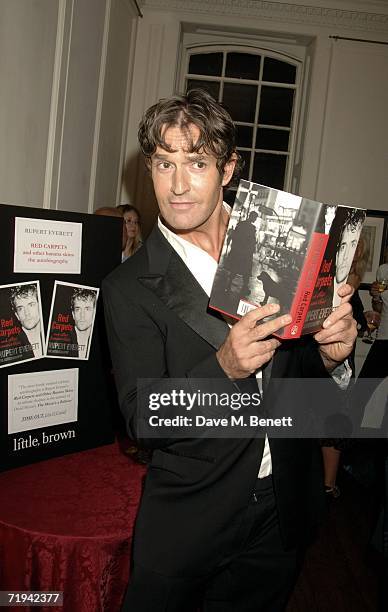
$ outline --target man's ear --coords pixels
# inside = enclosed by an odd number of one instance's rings
[[[235,153],[233,153],[229,161],[226,163],[223,171],[222,184],[223,187],[229,184],[233,176],[234,171],[236,165],[237,157]]]

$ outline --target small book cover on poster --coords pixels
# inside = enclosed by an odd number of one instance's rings
[[[44,345],[42,310],[39,280],[0,286],[0,367],[11,366],[15,364],[42,358]]]
[[[97,300],[99,292],[98,288],[62,282],[55,281],[50,313],[47,337],[46,356],[53,358],[87,360],[89,356],[95,318]]]
[[[240,180],[210,298],[209,306],[237,320],[256,307],[270,303],[280,304],[280,314],[290,313],[293,321],[275,335],[285,339],[298,338],[303,334],[316,332],[332,309],[340,303],[336,293],[339,286],[347,280],[366,212],[362,209],[338,205],[328,205],[272,188],[247,181]]]

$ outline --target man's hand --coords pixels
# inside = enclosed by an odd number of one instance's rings
[[[376,281],[374,281],[371,285],[370,290],[369,292],[373,299],[374,298],[380,299],[381,297],[379,290],[379,283]]]
[[[353,289],[349,284],[344,284],[338,290],[338,295],[342,298],[340,304],[329,316],[323,323],[322,328],[314,337],[320,346],[319,349],[326,368],[329,372],[332,370],[346,359],[350,354],[357,336],[357,329],[356,322],[352,315],[352,308],[349,301],[353,293]]]
[[[381,294],[379,290],[380,284],[376,281],[374,281],[371,286],[370,289],[370,294],[372,297],[372,310],[380,314],[382,310],[382,305],[383,303]]]
[[[248,313],[238,322],[234,325],[216,355],[220,365],[230,379],[239,379],[248,377],[272,358],[276,350],[280,345],[280,341],[275,338],[269,338],[272,334],[291,322],[291,317],[287,314],[263,323],[258,323],[266,317],[279,311],[279,304],[267,304]]]

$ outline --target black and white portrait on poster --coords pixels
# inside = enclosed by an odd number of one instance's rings
[[[4,367],[19,363],[42,358],[44,345],[42,310],[39,280],[0,286],[0,367]]]
[[[51,306],[47,337],[46,357],[87,360],[89,356],[93,333],[97,301],[99,292],[99,288],[56,281],[55,283]]]

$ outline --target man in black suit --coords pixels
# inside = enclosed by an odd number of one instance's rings
[[[286,405],[288,400],[274,380],[289,377],[326,377],[330,388],[337,388],[329,373],[349,355],[357,334],[348,301],[352,290],[348,287],[341,288],[342,305],[330,315],[322,330],[312,338],[283,343],[271,335],[290,321],[288,314],[264,322],[265,316],[277,314],[280,306],[268,304],[249,313],[230,329],[221,316],[207,310],[208,300],[229,217],[228,207],[223,204],[223,187],[229,184],[239,160],[235,147],[235,129],[229,114],[205,92],[194,89],[185,96],[173,96],[149,108],[140,124],[139,141],[152,177],[160,212],[158,223],[143,248],[108,277],[103,286],[107,327],[120,403],[131,437],[139,438],[138,426],[144,413],[137,408],[137,379],[155,379],[148,384],[151,391],[161,391],[156,379],[178,379],[181,387],[222,393],[247,392],[253,397],[258,391],[258,379],[264,388],[264,408],[269,414],[276,405]],[[197,610],[201,603],[205,612],[276,612],[283,610],[299,569],[305,541],[324,507],[318,448],[314,440],[272,439],[254,434],[236,437],[145,436],[140,430],[140,444],[153,449],[135,529],[132,573],[123,609],[129,612],[185,612]],[[159,417],[183,413],[181,405],[158,410]]]

